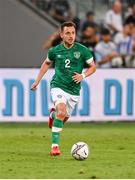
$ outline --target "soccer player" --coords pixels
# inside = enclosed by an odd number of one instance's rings
[[[35,91],[37,87],[44,74],[45,74],[52,63],[55,63],[55,73],[52,79],[50,84],[51,88],[51,94],[53,102],[55,106],[55,108],[50,109],[50,115],[48,123],[49,127],[52,128],[52,146],[50,154],[52,156],[60,155],[61,154],[59,149],[60,135],[60,131],[61,131],[63,127],[63,123],[67,121],[73,110],[75,106],[78,102],[80,91],[81,85],[81,81],[85,78],[89,76],[94,73],[96,69],[95,64],[93,58],[89,49],[79,43],[75,42],[76,32],[76,25],[72,22],[65,22],[61,25],[60,30],[60,35],[62,39],[63,40],[61,44],[56,46],[49,49],[47,58],[46,58],[41,66],[39,73],[35,81],[30,88]],[[88,69],[84,72],[82,74],[82,71],[84,67],[85,61],[88,65]]]

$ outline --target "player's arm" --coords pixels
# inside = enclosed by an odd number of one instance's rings
[[[81,74],[80,74],[76,72],[75,73],[74,77],[73,75],[73,80],[77,83],[81,82],[84,78],[89,76],[95,72],[96,70],[96,66],[93,60],[92,62],[88,64],[89,66],[87,70]]]
[[[96,66],[94,62],[94,59],[92,62],[88,64],[89,66],[87,70],[81,74],[83,78],[84,80],[84,78],[89,76],[93,74],[96,70]]]
[[[40,81],[49,68],[52,63],[51,61],[48,61],[47,57],[42,64],[40,70],[36,79],[32,85],[31,88],[31,90],[34,90],[32,91],[36,90],[37,87]]]

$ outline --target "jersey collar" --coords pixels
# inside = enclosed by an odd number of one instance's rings
[[[75,44],[74,42],[70,48],[67,48],[64,43],[62,43],[62,46],[66,49],[71,49],[74,45]]]

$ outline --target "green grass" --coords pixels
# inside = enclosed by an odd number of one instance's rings
[[[75,124],[68,123],[66,124],[62,133],[61,134],[61,144],[60,144],[62,155],[61,157],[50,157],[49,154],[50,148],[51,132],[48,128],[46,124],[9,124],[0,124],[0,178],[13,178],[11,179],[20,178],[51,178],[49,179],[56,178],[60,179],[67,178],[77,179],[100,178],[135,178],[135,123],[73,123]],[[70,154],[70,150],[72,145],[78,141],[85,141],[89,146],[91,151],[89,156],[87,160],[83,161],[78,161],[73,159]]]

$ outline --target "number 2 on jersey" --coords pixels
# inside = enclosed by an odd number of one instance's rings
[[[65,68],[70,68],[70,61],[71,60],[67,59],[65,61]]]

